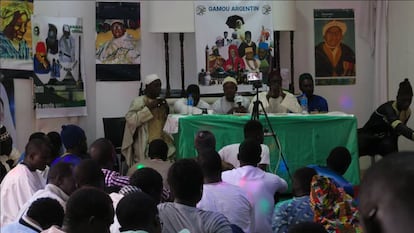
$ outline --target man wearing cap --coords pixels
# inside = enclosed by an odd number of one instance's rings
[[[96,53],[96,57],[99,62],[106,64],[140,64],[140,54],[138,50],[138,40],[131,35],[126,32],[125,26],[123,20],[109,20],[105,22],[110,24],[113,37],[111,40],[106,42],[97,49]]]
[[[36,46],[36,52],[33,60],[34,68],[34,72],[38,74],[48,74],[50,71],[50,63],[47,58],[46,48],[46,44],[42,41],[39,41]]]
[[[74,62],[75,60],[75,41],[74,37],[70,34],[70,29],[69,25],[65,24],[64,26],[63,24],[63,34],[59,40],[58,44],[59,46],[59,61],[62,62]]]
[[[214,103],[212,107],[215,113],[222,114],[231,114],[235,112],[238,113],[246,113],[249,105],[249,100],[246,98],[240,95],[236,96],[237,90],[237,81],[233,77],[227,76],[223,81],[223,86],[224,96],[219,99]]]
[[[211,53],[208,57],[208,62],[209,68],[208,66],[208,71],[212,74],[216,73],[218,69],[223,69],[224,63],[225,63],[225,59],[221,56],[219,52],[219,48],[217,46],[213,46],[212,49],[212,55]]]
[[[239,53],[240,57],[243,57],[245,54],[245,50],[247,47],[251,47],[253,52],[254,56],[256,55],[256,44],[251,39],[251,33],[250,31],[246,31],[244,37],[245,38],[243,42],[240,44],[239,49]]]
[[[347,76],[355,76],[355,54],[353,50],[342,42],[343,37],[347,30],[346,24],[342,21],[332,20],[327,23],[323,28],[322,32],[323,34],[324,42],[322,42],[315,47],[315,63],[316,77],[324,77]]]
[[[260,62],[259,60],[255,58],[254,54],[253,49],[252,47],[246,47],[245,50],[245,56],[243,56],[243,60],[245,64],[245,67],[248,72],[259,72]]]
[[[128,111],[125,116],[126,122],[122,145],[122,154],[126,157],[126,161],[129,167],[147,157],[148,143],[155,139],[161,139],[165,141],[169,148],[168,155],[171,160],[175,150],[171,136],[170,136],[163,131],[164,126],[169,112],[169,108],[166,100],[159,97],[161,92],[161,81],[157,74],[150,74],[144,78],[143,83],[145,86],[145,95],[136,97],[134,99],[131,103]]]

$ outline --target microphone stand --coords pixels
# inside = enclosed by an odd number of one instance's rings
[[[262,110],[266,120],[266,122],[269,127],[272,136],[277,146],[277,148],[280,152],[280,157],[281,155],[282,160],[285,165],[288,175],[291,180],[293,180],[290,170],[288,166],[285,158],[283,154],[281,146],[276,134],[271,124],[269,119],[262,102],[259,99],[259,89],[262,85],[259,80],[259,82],[255,82],[254,81],[253,86],[256,90],[256,99],[254,102],[251,118],[251,120],[254,120],[259,121],[259,117],[260,115],[259,106],[260,106]]]

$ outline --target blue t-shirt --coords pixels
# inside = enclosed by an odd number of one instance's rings
[[[72,164],[74,166],[78,165],[81,161],[82,159],[78,156],[74,154],[65,154],[60,157],[56,158],[51,164],[51,166],[53,166],[60,162],[63,162]]]
[[[312,112],[316,111],[321,112],[328,112],[328,105],[326,99],[322,97],[317,95],[313,95],[310,99],[308,96],[308,112]],[[297,97],[300,104],[300,97],[303,95],[301,95]]]

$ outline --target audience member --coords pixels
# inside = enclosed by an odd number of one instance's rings
[[[312,179],[310,197],[310,204],[314,214],[314,222],[321,223],[329,233],[361,233],[361,228],[359,224],[359,213],[355,203],[351,196],[345,193],[343,189],[337,188],[330,178],[316,175]]]
[[[222,175],[222,180],[225,182],[236,185],[246,192],[250,202],[254,208],[255,216],[255,228],[254,232],[271,232],[271,228],[272,216],[274,208],[275,198],[277,192],[283,192],[287,190],[287,182],[275,174],[268,173],[257,167],[257,165],[260,161],[261,147],[260,143],[253,139],[247,139],[240,144],[238,158],[240,162],[240,167],[232,170],[223,172]]]
[[[74,174],[76,185],[77,188],[88,187],[93,187],[102,190],[104,190],[105,184],[105,179],[104,175],[96,161],[95,161],[91,159],[86,159],[84,160],[83,160],[76,166],[74,170]]]
[[[199,155],[203,150],[207,149],[211,149],[215,150],[216,146],[216,140],[214,135],[212,132],[205,130],[201,130],[197,132],[197,133],[194,140],[194,145],[197,152]]]
[[[66,233],[109,233],[109,228],[113,221],[114,217],[114,211],[111,199],[107,194],[102,191],[95,188],[89,188],[81,188],[72,194],[67,203],[64,225],[64,229]]]
[[[62,141],[66,149],[66,151],[63,155],[56,159],[52,163],[52,167],[59,162],[65,162],[73,164],[75,166],[79,164],[81,160],[87,158],[87,141],[85,133],[83,129],[76,125],[71,124],[62,126],[61,135]]]
[[[274,70],[269,74],[268,79],[269,92],[260,92],[258,96],[254,97],[251,102],[249,108],[249,112],[253,112],[254,103],[257,99],[261,101],[263,105],[263,109],[259,106],[259,111],[262,112],[263,110],[268,113],[285,113],[289,112],[298,113],[302,111],[302,109],[299,104],[295,96],[292,94],[282,89],[282,79],[279,70]]]
[[[397,95],[396,100],[388,101],[377,108],[370,118],[362,128],[358,130],[358,136],[359,154],[360,156],[367,155],[374,155],[378,154],[384,156],[393,152],[398,152],[398,139],[401,134],[407,139],[414,140],[414,130],[408,127],[407,124],[409,118],[411,114],[410,105],[412,101],[413,91],[410,83],[408,79],[406,79],[400,83]]]
[[[55,131],[52,131],[46,134],[50,141],[52,145],[52,161],[63,154],[63,150],[62,141],[61,137],[59,133]]]
[[[414,172],[413,168],[414,160],[414,151],[408,152],[400,152],[391,154],[373,165],[364,175],[360,188],[360,202],[359,206],[361,217],[362,226],[365,233],[408,233],[412,231],[414,225],[413,218],[414,198],[413,200],[414,191],[412,183],[414,179]]]
[[[21,208],[17,217],[21,216],[26,212],[30,205],[38,199],[43,198],[51,198],[57,200],[64,210],[66,209],[66,203],[68,200],[70,195],[75,191],[76,187],[75,180],[73,174],[73,168],[71,164],[67,163],[59,163],[50,169],[48,176],[48,183],[45,188],[37,191]]]
[[[214,212],[206,211],[196,208],[196,204],[201,200],[203,187],[203,174],[201,168],[194,159],[181,159],[174,163],[171,167],[168,174],[168,182],[175,198],[173,203],[163,203],[158,205],[159,212],[161,221],[163,222],[163,227],[162,232],[179,232],[183,230],[186,232],[232,232],[230,224],[224,215]]]
[[[118,172],[114,170],[114,165],[116,157],[115,156],[115,150],[111,142],[104,138],[99,138],[92,143],[90,147],[89,152],[91,159],[97,162],[101,169],[105,177],[105,188],[110,189],[114,188],[119,190],[123,186],[129,184],[129,176],[123,176]]]
[[[204,210],[222,213],[229,221],[229,222],[238,226],[245,232],[253,232],[254,224],[254,211],[247,197],[246,193],[239,188],[239,187],[222,181],[221,176],[221,160],[218,153],[214,150],[204,150],[198,155],[197,160],[198,163],[202,169],[204,176],[204,181],[202,197],[196,207]]]
[[[37,233],[49,228],[54,225],[61,227],[63,222],[64,215],[64,211],[62,207],[57,200],[50,198],[44,197],[46,198],[40,198],[33,202],[26,213],[16,221],[7,225],[3,226],[0,230],[0,232],[5,233]]]
[[[160,203],[163,198],[165,200],[169,198],[167,197],[162,198],[163,190],[163,182],[162,177],[157,171],[152,168],[146,167],[145,167],[135,171],[131,176],[130,179],[130,185],[136,186],[144,192],[151,196],[157,203]]]
[[[299,76],[299,87],[302,93],[302,95],[298,96],[298,101],[304,94],[307,98],[307,105],[309,113],[329,112],[328,111],[328,105],[326,99],[318,95],[314,95],[314,81],[312,75],[308,73],[304,73]]]
[[[49,144],[46,140],[38,139],[33,139],[26,144],[25,151],[26,155],[23,162],[11,170],[5,177],[0,186],[0,225],[4,226],[6,224],[16,219],[18,213],[20,209],[30,198],[36,191],[45,187],[46,181],[36,170],[44,170],[51,153]]]
[[[288,233],[328,233],[322,225],[318,223],[312,222],[303,222],[290,226],[287,232]]]
[[[145,167],[149,167],[155,169],[162,176],[164,189],[169,191],[169,186],[167,180],[168,171],[171,165],[171,161],[167,161],[168,145],[161,139],[156,139],[150,142],[148,151],[149,159],[145,159],[139,163],[134,165],[129,169],[128,174],[130,176],[138,169]]]
[[[47,135],[43,132],[35,132],[33,133],[29,136],[29,137],[28,141],[32,141],[30,140],[37,138],[41,139],[45,139]],[[17,163],[21,163],[24,159],[26,154],[25,153],[24,151],[20,156],[20,157]]]
[[[214,104],[213,103],[212,108],[215,113],[222,114],[233,114],[234,112],[239,113],[246,113],[249,105],[249,101],[246,97],[240,96],[241,95],[236,96],[237,90],[237,80],[232,77],[229,76],[224,79],[222,84],[223,88],[224,96],[216,100]]]
[[[263,144],[264,140],[264,133],[262,124],[258,121],[254,120],[249,120],[244,126],[244,139],[253,139],[260,143],[262,151],[261,155],[261,159],[259,163],[258,162],[258,167],[265,171],[270,163],[270,154],[268,145]],[[240,163],[237,156],[238,154],[240,143],[228,145],[220,149],[219,153],[224,165],[223,170],[228,170],[240,167]]]
[[[175,150],[171,136],[165,133],[163,130],[169,111],[168,105],[165,99],[159,97],[161,92],[161,79],[155,74],[150,74],[143,79],[143,83],[145,86],[145,95],[134,98],[125,117],[126,121],[122,145],[122,154],[126,157],[126,161],[129,167],[147,157],[147,151],[148,143],[155,139],[162,139],[169,145],[169,158],[172,159]]]
[[[159,217],[158,213],[157,204],[150,196],[144,193],[140,192],[136,192],[128,195],[121,199],[116,209],[116,214],[120,224],[120,232],[131,233],[147,232],[150,233],[161,233],[162,227]]]
[[[211,109],[211,106],[206,102],[200,99],[200,90],[198,85],[192,84],[187,87],[186,93],[186,97],[178,100],[174,103],[174,113],[181,114],[188,114],[197,113],[202,114],[203,110],[208,111],[206,110]],[[193,100],[192,112],[190,113],[188,112],[189,108],[187,104],[187,99],[190,95],[192,96]]]
[[[293,199],[287,200],[279,203],[275,206],[272,223],[272,227],[273,233],[284,233],[289,232],[290,226],[293,225],[304,222],[312,222],[314,217],[313,211],[310,206],[310,192],[312,177],[317,174],[315,170],[307,167],[297,169],[293,175],[292,185]]]
[[[330,153],[326,161],[327,166],[309,165],[308,167],[315,169],[318,174],[332,179],[336,186],[343,188],[345,192],[352,196],[354,195],[353,189],[353,185],[344,178],[343,176],[352,162],[352,158],[349,150],[345,147],[340,146],[333,149]]]

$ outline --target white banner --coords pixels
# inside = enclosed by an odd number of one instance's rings
[[[271,66],[270,52],[273,45],[273,29],[271,1],[195,1],[195,8],[196,47],[197,65],[197,69],[200,73],[197,81],[203,90],[208,86],[216,88],[217,92],[221,92],[221,80],[228,75],[234,76],[238,80],[239,84],[247,84],[247,73],[256,72],[267,73]]]
[[[33,69],[34,73],[34,86],[36,113],[37,118],[59,117],[70,116],[82,116],[87,114],[85,92],[83,69],[84,62],[81,59],[81,51],[83,50],[82,39],[83,28],[81,18],[65,17],[52,17],[33,15],[32,20]]]

